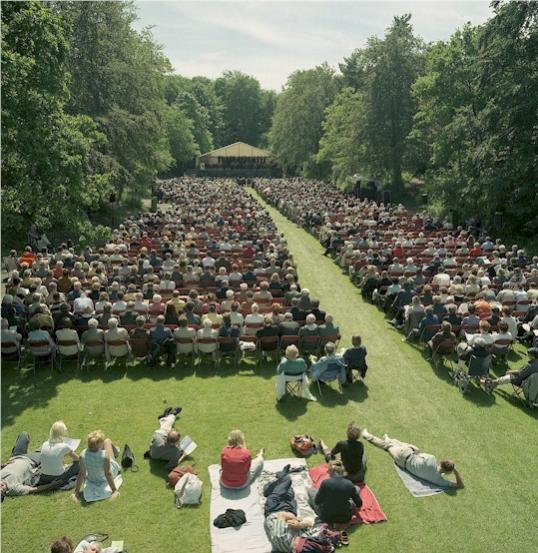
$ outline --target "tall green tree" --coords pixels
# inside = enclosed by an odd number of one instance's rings
[[[327,108],[325,119],[323,123],[323,135],[320,141],[320,147],[317,157],[319,163],[327,162],[332,167],[332,178],[337,182],[342,182],[349,176],[362,171],[365,165],[366,153],[364,132],[365,124],[364,102],[360,92],[346,86],[339,93],[332,104]]]
[[[68,66],[71,74],[70,99],[67,107],[71,113],[87,115],[93,119],[107,138],[106,142],[96,153],[94,162],[107,172],[111,186],[116,190],[120,198],[127,189],[136,194],[147,192],[158,172],[168,167],[172,161],[168,147],[165,124],[165,104],[162,93],[164,75],[172,69],[148,30],[136,31],[132,26],[137,16],[132,2],[109,1],[70,2],[54,3],[59,13],[66,17],[70,23],[68,39],[71,45],[68,61]]]
[[[496,2],[495,16],[481,27],[466,26],[445,43],[436,44],[428,54],[426,75],[418,80],[414,88],[419,107],[412,136],[428,145],[429,165],[426,175],[433,195],[445,210],[456,207],[461,216],[478,215],[491,224],[495,211],[503,211],[510,229],[522,231],[521,221],[528,221],[528,232],[538,231],[538,192],[535,185],[538,180],[538,52],[538,3]]]
[[[258,80],[253,77],[237,71],[227,71],[221,76],[215,80],[215,90],[222,107],[222,116],[223,120],[221,141],[226,144],[242,141],[257,146],[261,143],[262,137],[267,130],[262,124],[262,116],[264,108],[262,91]],[[266,116],[263,120],[267,122]]]
[[[396,16],[383,39],[376,37],[369,38],[366,49],[357,50],[340,65],[345,83],[362,92],[365,117],[362,122],[366,144],[364,165],[369,171],[378,176],[388,176],[395,192],[400,192],[403,184],[402,171],[408,143],[408,135],[412,127],[416,106],[415,100],[412,94],[412,86],[423,70],[425,45],[422,40],[414,35],[410,20],[412,16],[408,15]]]
[[[2,2],[2,223],[5,240],[9,243],[17,236],[24,235],[30,223],[36,223],[45,230],[61,227],[74,228],[83,218],[86,210],[97,203],[106,189],[106,180],[101,173],[92,173],[88,170],[94,149],[104,142],[104,138],[88,116],[67,114],[64,109],[68,98],[69,75],[67,69],[69,55],[68,22],[48,5],[37,1],[23,2]]]
[[[269,137],[272,150],[283,167],[292,170],[303,170],[315,172],[316,158],[322,133],[322,124],[324,120],[326,108],[332,103],[337,93],[339,86],[334,70],[325,63],[313,69],[296,71],[288,78],[287,82],[278,98]]]

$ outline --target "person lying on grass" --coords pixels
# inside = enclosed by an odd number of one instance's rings
[[[29,436],[27,432],[22,432],[18,437],[9,459],[6,464],[2,465],[0,476],[0,497],[2,502],[6,496],[19,496],[42,492],[53,489],[62,483],[60,478],[53,480],[46,484],[38,485],[41,474],[41,452],[37,451],[28,454],[28,448],[30,440]]]
[[[390,454],[396,464],[418,478],[439,486],[460,489],[464,487],[463,481],[458,471],[456,470],[454,461],[449,459],[438,462],[435,456],[421,452],[417,446],[394,439],[390,438],[385,434],[382,439],[372,435],[365,427],[361,434],[363,438],[371,443],[375,446],[385,450]],[[453,473],[456,480],[456,483],[446,479],[442,476]]]

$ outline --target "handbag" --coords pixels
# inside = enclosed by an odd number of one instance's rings
[[[167,477],[168,483],[171,487],[175,487],[175,486],[182,476],[188,473],[197,474],[197,472],[191,464],[186,466],[177,466],[171,471],[169,473]]]
[[[293,450],[297,453],[303,457],[308,457],[317,452],[317,448],[315,444],[314,440],[311,436],[305,435],[296,435],[291,438],[290,443]]]
[[[125,469],[130,468],[133,473],[139,470],[138,466],[135,463],[135,458],[133,453],[129,445],[125,444],[122,455],[121,460],[121,466]]]

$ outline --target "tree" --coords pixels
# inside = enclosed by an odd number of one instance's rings
[[[282,92],[278,97],[269,138],[272,150],[283,167],[294,170],[302,170],[309,165],[312,171],[322,134],[322,125],[325,115],[325,110],[333,101],[338,90],[338,83],[334,70],[325,63],[313,69],[297,71],[290,75]]]
[[[67,18],[70,24],[69,41],[71,45],[68,63],[71,76],[69,111],[74,114],[85,114],[92,118],[103,132],[107,139],[95,154],[96,163],[107,169],[110,184],[115,188],[120,199],[127,188],[135,194],[146,193],[158,172],[168,167],[172,160],[168,150],[164,120],[166,106],[162,95],[164,74],[171,70],[170,64],[154,41],[149,30],[135,31],[132,26],[137,17],[132,2],[71,2],[55,2],[55,9]]]
[[[195,140],[193,130],[193,122],[187,116],[179,104],[175,103],[167,109],[166,123],[169,145],[171,154],[174,160],[174,166],[180,172],[184,171],[190,164],[195,157],[200,154],[200,150]]]
[[[402,171],[408,143],[407,138],[412,126],[416,107],[411,88],[417,78],[423,71],[425,47],[422,40],[414,35],[410,21],[411,15],[395,16],[384,38],[371,37],[365,49],[356,51],[340,65],[344,80],[349,85],[361,91],[364,104],[363,136],[366,141],[365,159],[368,170],[378,176],[389,176],[395,193],[400,193],[403,185]]]
[[[419,106],[412,135],[424,143],[430,143],[427,177],[432,194],[445,210],[457,207],[462,216],[478,215],[488,223],[492,222],[495,211],[504,211],[510,230],[522,231],[521,221],[529,221],[527,232],[538,230],[536,183],[538,179],[538,68],[536,62],[538,51],[538,3],[506,3],[496,2],[495,16],[482,26],[474,27],[468,25],[454,34],[448,42],[435,45],[428,54],[426,74],[413,87]]]
[[[25,235],[30,223],[35,223],[46,230],[55,227],[74,227],[83,219],[86,209],[97,203],[106,190],[106,175],[88,171],[94,149],[104,142],[104,137],[89,117],[64,113],[65,104],[68,99],[69,74],[66,67],[69,55],[68,26],[64,18],[52,10],[50,6],[36,1],[28,2],[4,2],[2,6],[2,192],[2,227],[12,241],[16,235]]]
[[[262,126],[263,98],[259,82],[253,77],[237,71],[227,71],[215,81],[215,90],[222,107],[223,127],[221,140],[225,145],[240,141],[256,146],[260,144],[262,136],[267,129]]]
[[[323,135],[320,141],[320,147],[317,157],[318,162],[328,162],[332,169],[332,177],[337,182],[342,182],[349,176],[362,171],[365,165],[366,156],[364,131],[364,103],[360,92],[353,90],[349,86],[340,91],[332,105],[327,108],[323,128]]]

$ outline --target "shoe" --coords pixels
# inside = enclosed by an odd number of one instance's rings
[[[158,416],[158,420],[167,416],[171,413],[172,409],[172,407],[167,407],[162,414]]]
[[[366,428],[363,428],[361,432],[361,437],[367,440],[370,439],[371,439],[372,435],[370,434]]]
[[[151,457],[150,450],[148,450],[144,452],[143,457],[145,459],[149,459]]]
[[[175,407],[171,410],[170,414],[172,414],[176,416],[182,411],[182,407]]]

